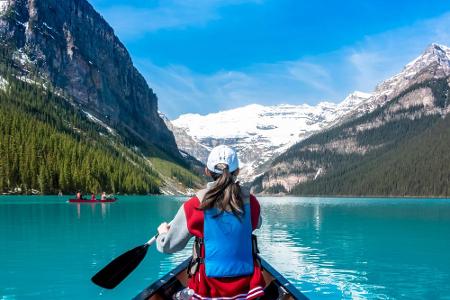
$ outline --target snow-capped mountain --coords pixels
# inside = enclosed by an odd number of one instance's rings
[[[347,120],[353,119],[371,112],[377,108],[382,106],[415,84],[434,78],[440,78],[450,75],[450,48],[442,45],[431,44],[423,54],[405,66],[401,72],[377,85],[372,94],[357,92],[351,94],[339,104],[323,102],[315,106],[305,105],[288,105],[264,106],[255,104],[226,111],[206,115],[192,114],[186,114],[171,122],[175,127],[181,129],[181,135],[187,135],[193,139],[177,138],[178,147],[204,162],[207,156],[205,150],[222,143],[235,147],[240,153],[243,181],[250,181],[260,173],[265,171],[265,168],[270,161],[296,143],[305,139],[311,135],[327,128],[341,124]],[[427,91],[418,90],[415,97],[403,101],[402,108],[404,109],[417,104],[415,99],[420,98],[427,108],[426,100],[431,98]],[[201,149],[202,154],[194,153],[194,149]],[[436,107],[428,105],[432,109],[436,110]]]
[[[429,191],[421,176],[431,170],[442,178],[446,178],[438,167],[432,166],[429,151],[442,155],[447,149],[445,142],[448,136],[445,130],[449,126],[445,123],[450,112],[450,48],[433,43],[417,58],[405,66],[401,72],[382,82],[376,87],[372,96],[356,105],[350,113],[337,120],[334,127],[326,130],[293,146],[274,160],[262,175],[253,184],[254,189],[263,193],[289,192],[319,194],[327,193],[332,194],[340,193],[345,195],[364,194],[391,194],[400,195],[412,189],[404,186],[422,187],[416,193],[428,193]],[[436,143],[429,148],[424,148],[424,137],[430,137],[428,143]],[[355,159],[359,162],[355,166]]]
[[[370,98],[370,94],[355,91],[339,104],[323,102],[315,106],[305,105],[289,105],[285,104],[272,106],[266,106],[254,104],[234,109],[206,115],[192,114],[182,115],[171,122],[176,129],[172,129],[176,137],[178,147],[201,161],[205,162],[208,152],[206,151],[219,144],[226,144],[238,149],[241,162],[241,181],[251,181],[260,172],[263,165],[295,143],[304,139],[314,133],[326,128],[343,116],[351,112],[354,108]],[[185,134],[193,139],[186,139]],[[196,142],[197,146],[193,145],[192,141]]]
[[[375,93],[390,96],[399,92],[412,83],[422,80],[426,75],[427,79],[431,76],[435,78],[441,78],[450,75],[450,48],[446,46],[433,43],[424,52],[424,53],[417,58],[406,65],[400,73],[384,81],[375,88]]]
[[[428,79],[445,77],[450,75],[450,48],[446,46],[433,43],[418,57],[406,65],[401,72],[384,81],[377,85],[371,97],[357,106],[347,118],[352,118],[366,113],[372,111],[376,108],[383,105],[390,100],[397,96],[408,87]]]

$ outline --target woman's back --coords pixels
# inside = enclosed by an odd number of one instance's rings
[[[193,252],[193,259],[189,268],[190,279],[188,286],[195,291],[193,298],[200,299],[212,299],[224,297],[230,297],[234,299],[253,299],[263,295],[264,280],[261,269],[253,249],[252,232],[260,226],[261,220],[259,203],[254,196],[242,192],[236,177],[239,172],[237,155],[234,150],[226,146],[218,146],[212,150],[209,156],[205,173],[213,178],[214,182],[208,183],[206,189],[200,191],[192,198],[187,201],[178,212],[170,226],[166,223],[161,224],[158,230],[160,234],[157,240],[158,251],[169,253],[183,249],[191,237],[195,237]]]

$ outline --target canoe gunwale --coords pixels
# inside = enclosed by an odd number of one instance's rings
[[[157,293],[159,289],[168,283],[172,280],[176,280],[176,276],[185,271],[189,264],[191,258],[189,257],[175,268],[159,279],[146,288],[133,299],[136,300],[141,300],[148,299]],[[276,270],[266,261],[260,257],[261,264],[262,268],[272,276],[277,285],[283,289],[290,295],[295,299],[302,300],[308,300],[308,298],[303,294],[282,275]]]
[[[161,278],[157,280],[148,287],[146,288],[134,298],[132,299],[137,300],[142,300],[147,299],[152,296],[163,286],[177,275],[185,270],[188,266],[191,259],[191,257],[189,257],[175,268],[169,272]]]

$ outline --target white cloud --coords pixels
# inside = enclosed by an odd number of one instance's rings
[[[333,79],[321,66],[302,61],[292,62],[282,62],[274,64],[261,64],[239,71],[221,71],[211,75],[196,73],[182,66],[175,66],[159,67],[147,60],[136,60],[137,64],[158,96],[160,109],[172,117],[185,112],[202,112],[215,111],[221,109],[228,109],[243,105],[254,103],[276,104],[281,102],[290,103],[302,101],[307,93],[313,94],[319,92],[324,95],[334,95],[334,91],[326,83]]]
[[[383,72],[383,70],[390,70],[390,68],[383,67],[388,63],[389,59],[378,52],[373,52],[365,50],[363,51],[353,51],[348,55],[348,59],[350,63],[355,69],[354,71],[355,85],[365,90],[373,89],[373,81],[381,78],[380,72]]]
[[[437,18],[417,22],[409,26],[389,31],[376,35],[367,37],[362,41],[342,50],[343,55],[350,65],[349,68],[353,78],[353,84],[360,89],[373,89],[376,84],[390,76],[397,73],[409,62],[421,54],[427,46],[434,42],[449,45],[450,43],[450,12]]]
[[[323,91],[325,93],[330,93],[334,92],[330,89],[329,81],[330,82],[332,78],[328,71],[326,67],[316,64],[308,62],[302,61],[294,61],[292,62],[286,62],[282,65],[287,65],[287,70],[292,77],[297,80],[306,84],[314,88],[319,91]]]
[[[349,93],[355,90],[372,91],[379,82],[401,71],[404,65],[419,55],[432,42],[450,45],[450,13],[437,18],[415,23],[410,26],[367,37],[359,42],[335,51],[311,57],[300,58],[296,60],[252,65],[238,70],[222,70],[212,74],[197,73],[183,66],[157,66],[147,59],[136,59],[137,65],[159,97],[160,109],[172,118],[176,118],[179,114],[191,112],[205,113],[232,108],[252,103],[267,104],[290,103],[294,104],[307,103],[313,104],[320,100],[337,101],[341,100]]]

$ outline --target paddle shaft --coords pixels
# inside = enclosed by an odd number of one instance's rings
[[[159,234],[158,232],[155,236],[154,236],[149,240],[145,243],[146,245],[151,246],[156,240]]]

